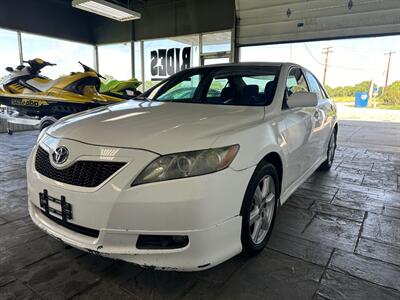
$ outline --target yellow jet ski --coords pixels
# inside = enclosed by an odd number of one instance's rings
[[[114,103],[126,100],[126,97],[115,95],[107,95],[98,93],[101,85],[100,78],[105,78],[93,69],[79,62],[83,68],[83,72],[74,72],[67,76],[52,80],[40,74],[41,69],[45,67],[55,65],[38,58],[36,59],[25,61],[26,65],[21,65],[16,68],[7,67],[6,69],[10,74],[4,78],[0,86],[0,103],[13,108],[19,113],[23,115],[38,117],[51,116],[57,119],[67,115],[103,105]]]

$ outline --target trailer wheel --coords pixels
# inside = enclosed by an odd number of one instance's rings
[[[54,122],[50,120],[46,120],[46,121],[40,123],[40,128],[39,126],[40,131],[41,131],[47,127],[53,124]]]
[[[50,126],[56,122],[57,122],[57,118],[52,116],[46,116],[42,118],[38,127],[39,127],[40,132],[41,131],[47,127]]]

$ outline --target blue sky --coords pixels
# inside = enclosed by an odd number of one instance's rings
[[[53,67],[47,67],[42,70],[42,74],[54,79],[61,75],[66,75],[73,71],[82,71],[78,61],[81,61],[89,66],[93,67],[93,46],[40,36],[22,33],[22,41],[23,55],[25,60],[36,58],[40,58],[58,65]],[[0,76],[7,74],[5,67],[10,66],[14,67],[19,65],[19,57],[18,50],[17,37],[16,32],[0,29]]]
[[[100,74],[105,75],[110,75],[120,80],[129,80],[132,76],[131,67],[131,57],[130,50],[131,52],[131,47],[130,43],[123,43],[119,44],[116,44],[100,46],[98,47],[99,65],[99,70]]]
[[[353,85],[364,80],[373,80],[379,85],[383,85],[388,58],[385,54],[389,51],[400,51],[400,36],[388,36],[386,37],[365,38],[334,40],[313,42],[275,45],[251,47],[245,47],[241,49],[240,57],[242,61],[288,61],[297,63],[308,68],[322,81],[323,76],[324,62],[323,48],[327,47],[331,47],[333,52],[329,54],[327,78],[327,84],[334,87],[348,85]],[[400,53],[392,54],[392,61],[389,76],[389,83],[400,79]]]
[[[19,61],[18,46],[17,35],[13,32],[0,29],[0,77],[8,73],[4,69],[8,66],[15,66]]]

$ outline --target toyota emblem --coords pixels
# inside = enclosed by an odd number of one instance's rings
[[[57,148],[56,149],[52,154],[52,156],[54,163],[59,164],[63,164],[68,158],[69,152],[67,148],[63,146],[61,146]]]

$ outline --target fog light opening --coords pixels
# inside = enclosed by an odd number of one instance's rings
[[[139,235],[136,245],[136,249],[146,249],[150,250],[159,249],[157,250],[164,249],[177,249],[182,248],[188,245],[189,241],[188,236],[184,236],[176,235],[178,236],[158,235]]]

